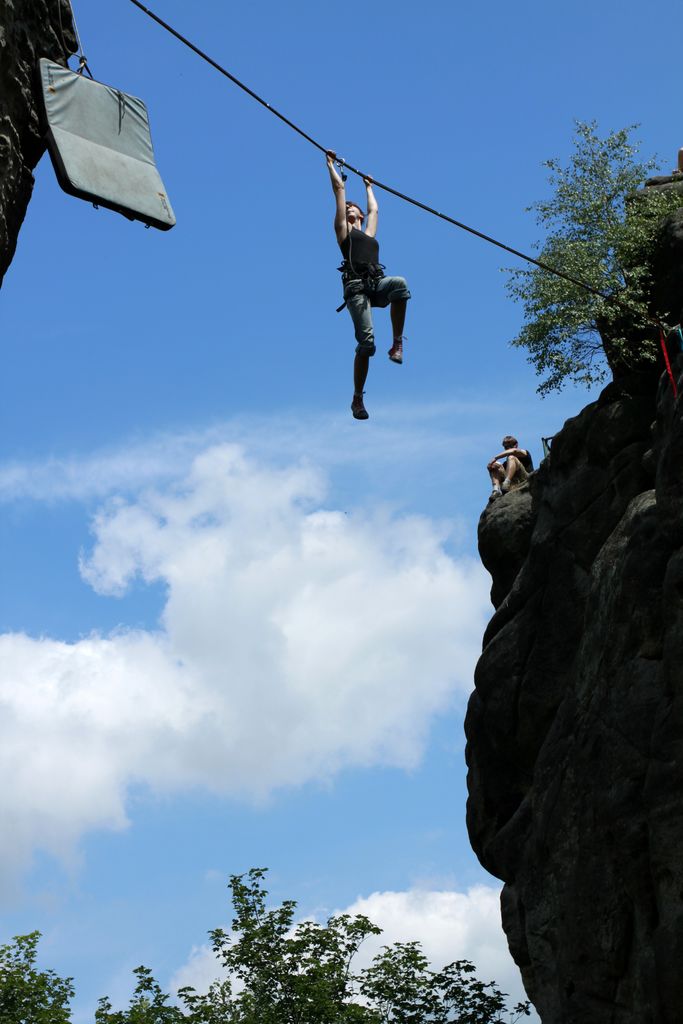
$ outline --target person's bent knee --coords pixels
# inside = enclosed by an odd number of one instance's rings
[[[385,307],[394,302],[410,300],[411,295],[404,278],[398,277],[386,277],[381,279],[371,299],[371,305],[377,307]]]
[[[363,355],[369,358],[375,355],[376,349],[374,341],[370,342],[359,340],[355,350],[357,355]]]
[[[407,301],[411,298],[411,294],[408,288],[406,280],[401,277],[392,278],[392,285],[390,289],[388,298],[390,303],[398,301]]]

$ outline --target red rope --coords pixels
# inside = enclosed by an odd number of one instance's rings
[[[671,383],[674,399],[677,399],[678,395],[676,382],[672,370],[667,349],[666,342],[663,329],[660,326],[660,342],[668,375]]]

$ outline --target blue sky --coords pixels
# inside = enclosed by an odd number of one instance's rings
[[[509,342],[520,325],[520,311],[504,295],[504,254],[380,192],[379,241],[389,272],[406,275],[412,291],[404,366],[388,363],[389,316],[377,314],[378,350],[367,385],[368,423],[350,419],[352,330],[340,302],[331,190],[322,156],[123,0],[106,6],[83,0],[75,10],[94,77],[146,99],[157,161],[179,223],[170,233],[156,232],[64,195],[45,157],[0,304],[3,351],[0,480],[2,698],[5,838],[0,909],[4,936],[41,928],[45,962],[78,980],[78,1019],[87,1020],[99,994],[125,999],[133,965],[147,962],[164,982],[201,975],[206,930],[228,921],[225,878],[255,865],[268,865],[273,898],[297,897],[305,915],[362,905],[376,916],[389,938],[424,937],[435,960],[468,955],[517,994],[496,921],[496,882],[481,870],[465,837],[462,719],[488,606],[488,580],[476,557],[476,522],[488,492],[484,464],[510,430],[539,457],[541,435],[553,433],[591,397],[577,390],[539,401],[533,371]],[[663,40],[680,36],[680,13],[672,6],[577,2],[570,8],[538,3],[345,5],[157,1],[152,7],[308,132],[377,178],[525,251],[539,235],[526,206],[547,193],[542,160],[569,155],[574,119],[597,120],[604,132],[639,121],[644,154],[660,153],[662,171],[671,170],[679,144],[673,64],[661,55]],[[348,194],[361,201],[363,185],[351,179]]]

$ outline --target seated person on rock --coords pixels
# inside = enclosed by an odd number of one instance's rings
[[[516,438],[508,434],[502,440],[503,452],[493,457],[487,466],[493,489],[489,499],[491,501],[505,493],[512,487],[523,483],[534,468],[530,453],[526,450],[520,449]],[[502,465],[499,460],[504,460]]]

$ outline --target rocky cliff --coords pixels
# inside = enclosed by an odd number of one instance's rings
[[[34,181],[32,173],[44,150],[39,124],[36,89],[36,67],[38,58],[42,56],[64,63],[67,49],[72,54],[76,48],[68,0],[0,0],[0,285],[15,252],[17,238],[32,192]]]
[[[480,517],[480,556],[493,578],[492,599],[496,610],[486,632],[466,721],[469,799],[468,826],[472,845],[483,865],[503,881],[503,925],[528,992],[545,1024],[679,1024],[683,1019],[683,535],[683,397],[675,403],[668,379],[645,375],[615,381],[555,437],[550,456],[524,486],[493,502]],[[670,250],[662,254],[672,308],[683,303],[683,213],[672,216],[663,237]],[[673,362],[683,391],[683,356]]]

